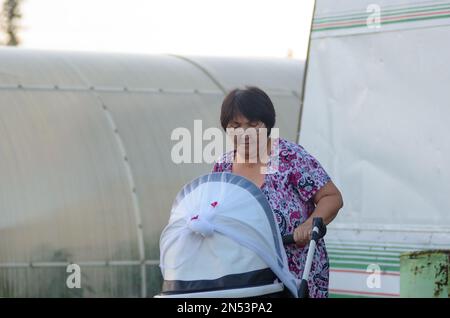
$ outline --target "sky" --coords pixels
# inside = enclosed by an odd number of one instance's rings
[[[286,57],[290,54],[294,59],[305,59],[313,5],[313,0],[86,0],[23,0],[22,11],[23,15],[21,37],[22,47],[43,49],[156,54],[166,53],[192,55],[266,57]]]

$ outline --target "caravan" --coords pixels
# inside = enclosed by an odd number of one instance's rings
[[[300,129],[299,142],[319,158],[343,192],[346,205],[335,221],[330,226],[326,241],[330,259],[330,294],[336,297],[358,296],[381,297],[400,297],[400,255],[404,252],[428,249],[448,249],[450,245],[450,189],[449,185],[450,129],[448,122],[450,115],[450,70],[447,63],[450,51],[450,1],[377,1],[375,8],[372,1],[362,0],[347,1],[317,0],[313,20]]]

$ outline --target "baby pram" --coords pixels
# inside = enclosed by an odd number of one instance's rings
[[[282,244],[294,244],[292,235],[282,238],[273,212],[264,194],[254,183],[243,177],[229,173],[212,173],[197,178],[182,188],[173,204],[169,222],[161,234],[160,243],[160,265],[164,280],[161,293],[155,297],[186,298],[211,297],[217,298],[252,297],[308,297],[307,279],[309,274],[317,240],[325,235],[326,230],[321,218],[314,219],[312,239],[310,243],[302,280],[300,281],[289,271],[286,254]]]

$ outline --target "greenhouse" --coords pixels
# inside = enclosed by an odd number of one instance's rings
[[[178,127],[192,128],[196,119],[202,119],[204,127],[220,127],[219,114],[222,99],[230,89],[246,85],[255,85],[266,91],[274,103],[281,136],[296,142],[299,129],[301,86],[303,64],[297,60],[261,58],[230,58],[195,56],[80,53],[3,48],[0,52],[0,297],[151,297],[159,292],[161,285],[161,274],[159,266],[159,236],[167,222],[173,200],[182,186],[194,178],[211,171],[211,164],[174,164],[171,159],[171,132]],[[73,262],[81,268],[81,288],[68,288],[66,283],[71,274],[67,266]]]

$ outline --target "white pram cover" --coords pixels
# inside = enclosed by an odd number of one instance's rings
[[[183,187],[175,199],[168,224],[162,232],[160,240],[160,265],[164,280],[162,294],[177,294],[249,287],[273,283],[278,278],[296,298],[298,282],[288,269],[287,259],[275,217],[264,194],[254,183],[243,177],[230,173],[212,173],[198,177]]]

